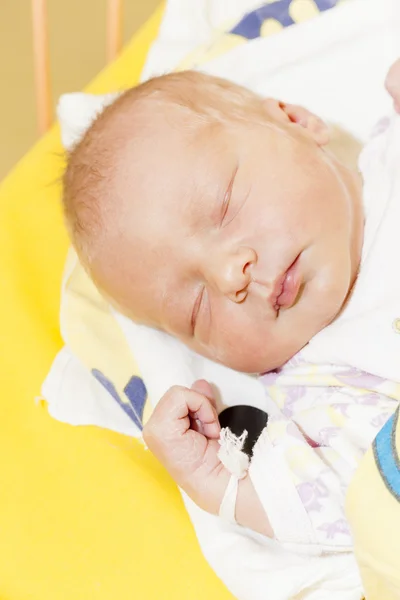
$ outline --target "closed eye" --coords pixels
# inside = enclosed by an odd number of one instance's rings
[[[247,193],[239,204],[239,206],[237,206],[235,211],[230,216],[229,220],[226,219],[221,227],[227,227],[238,215],[242,210],[246,203],[249,197],[251,190],[251,184]]]
[[[197,319],[200,309],[202,301],[204,295],[205,287],[203,286],[195,301],[192,312],[191,319],[191,326],[190,324],[192,336],[194,336],[196,327]]]
[[[225,193],[221,208],[221,213],[220,220],[221,226],[224,225],[224,221],[228,211],[230,204],[232,193],[232,191],[236,175],[238,170],[238,166],[236,166],[234,170]]]

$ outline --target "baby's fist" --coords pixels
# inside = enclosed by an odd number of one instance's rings
[[[160,401],[144,429],[143,435],[146,445],[165,467],[176,482],[203,509],[217,514],[227,479],[223,466],[218,458],[220,427],[211,385],[204,381],[194,383],[192,389],[176,386],[171,388]]]

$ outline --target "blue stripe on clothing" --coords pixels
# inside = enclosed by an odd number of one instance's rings
[[[274,2],[262,5],[258,8],[246,14],[229,33],[241,36],[246,39],[251,40],[261,37],[261,30],[263,23],[269,19],[277,20],[284,28],[296,24],[290,13],[290,6],[294,0],[277,0]],[[334,8],[339,0],[314,0],[317,10],[321,12]]]
[[[130,402],[127,402],[121,399],[113,383],[100,371],[96,369],[92,369],[92,374],[103,386],[112,397],[133,422],[139,430],[140,433],[143,429],[143,417],[144,409],[147,397],[147,391],[143,381],[139,376],[132,376],[124,389],[124,394]]]
[[[373,447],[375,461],[382,478],[386,486],[392,495],[400,502],[400,461],[396,444],[396,434],[399,418],[399,408],[396,413],[390,418],[378,434],[374,442]]]

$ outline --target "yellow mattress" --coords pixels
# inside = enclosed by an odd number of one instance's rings
[[[0,414],[0,600],[131,600],[135,599],[180,600],[224,600],[231,597],[205,563],[175,486],[155,460],[134,440],[95,427],[76,428],[59,423],[50,418],[43,402],[35,400],[52,361],[62,344],[58,326],[60,282],[67,246],[59,202],[60,189],[59,180],[63,166],[59,133],[56,127],[36,145],[0,187],[0,352],[1,409]],[[149,46],[157,31],[161,16],[161,8],[138,33],[119,59],[102,73],[88,89],[98,93],[127,87],[137,81]]]

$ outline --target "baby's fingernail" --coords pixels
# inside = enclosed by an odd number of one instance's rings
[[[204,430],[203,423],[198,419],[195,420],[196,424],[196,428],[198,432],[204,435]]]
[[[220,424],[217,422],[216,422],[209,425],[209,437],[218,438],[219,438],[221,430]]]

